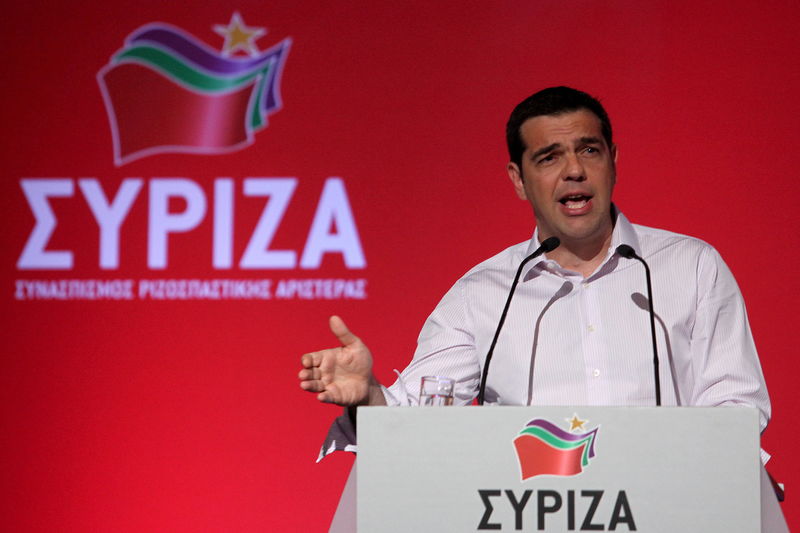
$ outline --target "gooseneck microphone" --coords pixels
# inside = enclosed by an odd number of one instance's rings
[[[617,253],[626,258],[631,259],[636,259],[644,265],[645,269],[651,329],[653,353],[653,362],[655,389],[656,405],[660,407],[661,403],[659,368],[659,360],[657,350],[657,346],[655,324],[655,319],[652,296],[651,276],[649,266],[634,250],[630,245],[622,244],[616,248]]]
[[[537,249],[520,263],[513,281],[495,333],[485,360],[477,401],[478,405],[483,405],[489,366],[492,358],[494,349],[507,314],[516,287],[522,272],[523,267],[530,261],[543,254],[552,251],[560,245],[560,240],[556,237],[551,237],[544,240]]]

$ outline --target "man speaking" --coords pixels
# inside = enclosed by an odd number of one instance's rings
[[[585,93],[565,86],[545,89],[524,100],[511,112],[506,131],[510,160],[506,169],[517,195],[532,205],[537,225],[531,240],[513,246],[472,268],[449,290],[424,324],[413,359],[391,387],[383,387],[372,374],[372,354],[338,317],[330,318],[330,326],[341,346],[302,355],[300,386],[322,401],[349,407],[361,405],[413,405],[418,402],[420,378],[432,374],[455,379],[455,405],[469,404],[478,396],[498,323],[520,264],[546,241],[548,251],[525,263],[496,344],[484,384],[486,403],[510,405],[604,405],[645,406],[656,405],[701,406],[746,405],[759,409],[762,432],[770,417],[770,403],[749,326],[742,296],[730,271],[714,248],[695,238],[630,223],[612,202],[617,154],[609,118],[599,101]],[[644,266],[639,257],[650,267],[655,298],[649,295]],[[333,428],[341,430],[348,422],[344,416]],[[341,449],[346,445],[339,437],[335,447]]]

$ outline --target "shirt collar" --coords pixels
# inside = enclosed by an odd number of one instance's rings
[[[632,247],[637,254],[641,256],[641,249],[639,241],[633,226],[614,204],[611,205],[612,211],[615,218],[615,222],[610,245],[603,263],[598,271],[615,255],[617,247],[622,244],[626,244]],[[532,238],[525,253],[525,257],[531,254],[541,245],[538,234],[538,227],[536,227]],[[539,265],[548,261],[544,254],[531,262],[526,270],[532,269]]]
[[[639,241],[633,226],[623,214],[612,204],[612,208],[616,217],[616,221],[614,229],[612,233],[612,239],[606,259],[607,260],[615,253],[618,246],[624,244],[630,246],[637,254],[641,256],[641,249]]]
[[[538,225],[534,231],[533,236],[529,243],[526,251],[524,257],[527,257],[536,251],[541,245],[538,235]],[[543,254],[530,262],[528,267],[532,267],[538,264],[547,260],[544,254]]]

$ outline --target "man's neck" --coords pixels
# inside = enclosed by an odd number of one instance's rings
[[[607,236],[601,241],[597,240],[593,242],[580,242],[570,241],[566,239],[561,239],[561,245],[553,251],[546,254],[546,258],[556,261],[562,268],[580,273],[584,278],[588,278],[604,261],[611,243],[612,233],[609,232]]]

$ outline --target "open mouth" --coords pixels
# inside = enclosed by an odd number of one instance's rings
[[[571,194],[573,195],[568,195],[560,199],[559,202],[564,205],[569,209],[580,209],[586,206],[592,197],[587,195],[579,194]]]

